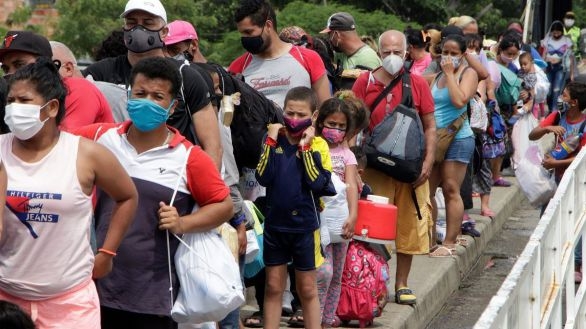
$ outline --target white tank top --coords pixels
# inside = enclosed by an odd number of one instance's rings
[[[90,245],[90,228],[92,216],[92,198],[84,193],[79,182],[76,165],[80,137],[61,132],[58,142],[44,158],[34,163],[26,163],[12,153],[13,134],[0,135],[0,155],[6,169],[8,179],[6,205],[4,211],[4,231],[0,240],[0,290],[17,297],[29,300],[41,300],[58,296],[91,279],[94,258]]]

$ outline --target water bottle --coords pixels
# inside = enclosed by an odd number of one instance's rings
[[[381,269],[381,274],[382,278],[385,283],[387,300],[391,302],[394,290],[394,289],[391,283],[390,276],[388,272],[386,267],[383,266]]]
[[[561,160],[567,158],[569,154],[573,153],[579,146],[582,134],[569,137],[555,147],[555,149],[550,152],[550,155],[557,160]]]

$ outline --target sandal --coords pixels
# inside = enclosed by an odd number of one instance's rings
[[[461,229],[462,233],[473,237],[480,237],[481,235],[481,233],[477,230],[475,228],[475,224],[471,222],[465,222],[461,225]]]
[[[501,177],[500,177],[496,180],[494,180],[493,185],[493,186],[506,187],[510,187],[511,185],[511,183],[510,182],[506,180]]]
[[[264,326],[263,315],[261,311],[258,311],[253,313],[250,317],[245,318],[243,323],[245,327],[252,328],[263,328]]]
[[[341,326],[342,325],[342,321],[341,320],[338,316],[334,316],[334,319],[330,325],[333,328],[337,328]]]
[[[464,235],[458,235],[456,239],[456,244],[466,248],[467,247],[469,246],[469,242],[465,237]]]
[[[398,289],[397,288],[395,295],[395,300],[397,304],[406,305],[411,305],[416,304],[416,297],[411,289],[407,287],[402,287]]]
[[[289,327],[298,328],[304,328],[304,322],[303,313],[302,309],[297,309],[288,321],[287,324],[288,322]]]
[[[456,249],[455,250],[455,245],[441,245],[443,246],[438,246],[435,250],[429,253],[429,257],[436,258],[441,258],[452,257],[455,255]]]

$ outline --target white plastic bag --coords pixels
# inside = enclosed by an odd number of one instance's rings
[[[172,319],[179,323],[201,323],[211,321],[219,321],[225,318],[229,313],[243,304],[245,300],[241,281],[238,266],[219,234],[214,231],[184,234],[180,244],[175,254],[175,264],[180,284],[180,289],[176,300],[171,311]]]
[[[542,103],[546,102],[546,99],[550,89],[550,83],[546,75],[542,69],[535,65],[537,80],[537,82],[534,88],[535,92],[534,98],[536,103]]]
[[[513,162],[513,169],[517,168],[522,159],[525,155],[528,149],[532,146],[536,144],[536,141],[530,141],[528,136],[533,129],[538,126],[538,122],[536,118],[530,113],[526,113],[519,118],[514,125],[511,136],[512,141],[514,150],[514,153],[512,158]]]
[[[266,196],[266,188],[260,185],[255,177],[256,169],[246,168],[248,167],[242,167],[242,175],[240,178],[240,191],[244,200],[255,201],[259,197]]]
[[[348,189],[346,185],[337,174],[332,173],[331,178],[333,184],[337,192],[335,196],[327,197],[322,197],[325,207],[320,216],[321,221],[320,228],[321,245],[326,246],[331,243],[337,243],[345,241],[342,237],[342,230],[344,223],[348,217],[349,213],[346,189]]]
[[[554,196],[557,186],[554,175],[547,171],[541,164],[543,158],[541,154],[539,146],[537,143],[533,143],[525,152],[516,169],[515,170],[515,175],[519,183],[521,189],[524,193],[529,201],[533,206],[538,207],[548,202]]]

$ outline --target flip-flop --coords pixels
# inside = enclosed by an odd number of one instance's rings
[[[447,246],[441,245],[443,246],[438,246],[435,250],[429,253],[429,257],[434,258],[442,258],[453,257],[455,254],[455,247],[453,244],[453,248]]]
[[[492,210],[488,209],[486,210],[481,210],[480,215],[481,213],[481,216],[489,217],[492,221],[496,215]]]
[[[303,313],[302,309],[297,309],[291,317],[287,322],[289,326],[289,327],[298,328],[304,328],[304,324]]]
[[[506,180],[501,177],[500,177],[496,180],[494,180],[493,185],[493,186],[506,187],[510,187],[511,185],[511,183],[510,182]]]
[[[252,328],[263,328],[264,326],[263,314],[259,311],[258,311],[256,312],[255,312],[250,316],[244,319],[243,324],[245,327]]]

